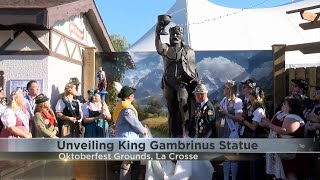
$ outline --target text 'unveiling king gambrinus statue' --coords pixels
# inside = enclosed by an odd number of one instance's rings
[[[169,116],[168,123],[169,121],[169,137],[182,137],[186,126],[192,115],[193,105],[195,101],[192,92],[197,84],[197,71],[195,63],[195,53],[192,48],[184,44],[183,35],[183,28],[178,26],[171,27],[169,30],[170,38],[170,44],[164,43],[161,42],[160,35],[166,34],[164,31],[165,26],[169,24],[171,20],[171,15],[160,15],[158,18],[158,23],[156,29],[155,45],[158,53],[163,57],[164,71],[161,87],[163,91],[164,98],[166,99]]]

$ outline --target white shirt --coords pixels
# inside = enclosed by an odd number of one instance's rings
[[[29,112],[31,117],[32,120],[34,116],[35,105],[36,107],[35,100],[36,99],[32,99],[28,94],[24,97],[24,101]]]
[[[200,107],[202,108],[205,104],[206,103],[208,102],[208,98],[206,99],[202,102],[201,101]]]
[[[1,116],[4,112],[6,108],[6,106],[4,106],[4,105],[0,103],[0,118],[1,120]]]
[[[254,121],[258,123],[260,123],[262,118],[265,117],[265,110],[260,107],[258,108],[252,113],[253,115],[252,121]]]
[[[16,115],[19,116],[19,117],[23,123],[25,127],[29,130],[29,119],[27,115],[21,110],[17,110],[15,113],[9,106],[4,112],[1,117],[1,120],[4,126],[7,127],[11,127],[16,126],[16,120],[17,122]]]
[[[94,103],[90,102],[88,105],[88,103],[84,103],[82,106],[83,118],[88,118],[89,116],[89,108],[92,111],[101,111],[102,107],[102,104],[100,103],[99,102],[96,106]],[[103,112],[107,112],[105,113],[110,114],[110,112],[106,104],[103,107]]]

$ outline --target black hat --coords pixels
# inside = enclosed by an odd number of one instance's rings
[[[251,79],[249,79],[243,82],[240,83],[243,84],[244,84],[248,86],[253,89],[256,87],[256,83]]]
[[[49,100],[49,98],[43,94],[39,94],[38,96],[36,96],[35,100],[36,98],[35,103],[37,104],[45,102]]]
[[[291,81],[297,85],[299,87],[305,90],[308,90],[309,86],[308,88],[308,84],[305,80],[301,79],[292,79]]]
[[[89,99],[95,94],[99,92],[98,89],[94,88],[93,88],[91,89],[90,89],[86,92],[88,92]]]
[[[136,90],[137,89],[127,86],[123,86],[122,89],[121,89],[119,94],[118,95],[119,98],[125,98],[129,96],[135,92]]]
[[[71,83],[75,85],[77,85],[81,84],[78,78],[76,77],[72,77],[74,78],[70,78],[69,83]]]

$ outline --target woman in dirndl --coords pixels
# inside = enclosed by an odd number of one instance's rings
[[[270,122],[270,120],[266,118],[262,118],[260,125],[263,127],[266,127],[270,129],[269,138],[303,138],[304,134],[304,125],[303,114],[301,106],[301,102],[295,98],[288,98],[283,101],[282,110],[277,112]],[[297,179],[297,175],[303,173],[305,161],[299,154],[289,153],[285,153],[281,154],[277,153],[266,153],[266,173],[273,176],[278,179]]]
[[[82,106],[83,116],[83,123],[85,127],[85,132],[84,137],[88,138],[99,137],[110,137],[109,134],[109,128],[108,121],[106,120],[111,120],[111,115],[106,103],[103,101],[101,101],[101,98],[96,89],[92,89],[88,91],[89,96],[89,100],[88,102],[83,104]]]
[[[20,90],[16,91],[13,91],[10,96],[9,103],[7,107],[3,113],[1,117],[1,121],[2,121],[4,127],[1,131],[0,136],[2,138],[29,138],[33,137],[29,129],[29,123],[30,115],[25,105],[24,100],[23,92]]]
[[[235,82],[235,81],[228,80],[224,85],[224,96],[225,96],[220,103],[220,107],[219,111],[221,119],[220,122],[220,127],[223,128],[222,133],[220,138],[239,138],[239,126],[240,128],[239,122],[241,121],[242,117],[242,112],[243,104],[241,99],[237,97],[237,86]],[[232,161],[226,161],[223,163],[224,179],[225,180],[229,180],[230,170],[231,169],[232,180],[236,180],[237,176],[238,166],[238,162]]]

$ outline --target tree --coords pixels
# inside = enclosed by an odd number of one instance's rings
[[[122,52],[128,49],[130,45],[130,43],[129,45],[125,37],[125,36],[118,34],[112,34],[110,37],[113,45],[116,51],[118,52]]]
[[[157,116],[161,116],[159,115],[163,114],[162,108],[162,104],[159,98],[157,97],[152,97],[147,104],[149,106],[144,110],[147,112],[152,114],[156,114]]]
[[[123,56],[125,50],[130,46],[124,36],[119,34],[113,34],[109,36],[115,49],[118,53],[113,54],[112,57],[115,61],[110,61],[104,62],[107,64],[103,67],[108,67],[109,76],[108,77],[108,82],[115,82],[113,81],[119,82],[123,79],[123,75],[126,70],[128,69],[126,56]],[[117,92],[113,85],[109,86],[108,87],[108,93],[109,91],[108,97],[108,101],[110,105],[110,111],[113,111],[113,109],[116,105],[118,101]]]

